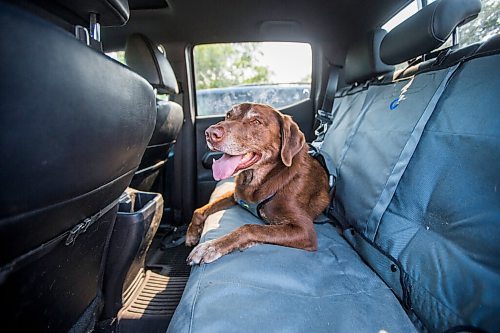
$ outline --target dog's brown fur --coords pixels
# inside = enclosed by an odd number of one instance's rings
[[[274,244],[312,251],[317,250],[317,241],[313,221],[328,205],[329,200],[327,174],[319,162],[309,155],[305,137],[291,117],[282,114],[268,105],[245,103],[233,107],[224,120],[206,130],[207,142],[211,150],[218,150],[234,155],[255,152],[261,155],[260,161],[237,174],[235,191],[238,197],[248,202],[259,202],[275,193],[274,197],[261,208],[261,215],[268,225],[247,224],[220,238],[200,244],[193,250],[188,258],[189,264],[209,263],[237,249],[242,250],[260,243]],[[194,213],[186,235],[186,245],[193,246],[198,242],[206,219],[209,215],[228,208],[236,204],[233,192],[229,192],[216,200],[198,209]],[[222,131],[223,137],[216,142],[210,136],[213,129]]]

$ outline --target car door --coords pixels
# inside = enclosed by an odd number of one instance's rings
[[[205,130],[210,126],[224,119],[225,114],[232,105],[244,102],[254,102],[268,104],[293,117],[305,134],[308,141],[313,138],[314,106],[311,82],[312,62],[311,46],[306,43],[278,43],[243,43],[198,45],[193,48],[196,116],[195,121],[197,186],[196,203],[198,207],[206,203],[216,183],[212,176],[211,166],[213,159],[219,158],[222,154],[209,151],[205,139]]]

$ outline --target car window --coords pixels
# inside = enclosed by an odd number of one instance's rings
[[[122,49],[122,51],[119,51],[107,52],[106,55],[118,61],[123,64],[126,64],[125,59],[125,53]]]
[[[466,24],[461,26],[457,29],[458,35],[458,42],[461,48],[462,47],[486,40],[492,36],[500,33],[500,1],[496,0],[481,0],[482,8],[477,18]],[[428,4],[433,2],[436,0],[428,0]]]
[[[494,35],[500,33],[500,1],[496,0],[481,0],[482,5],[482,9],[478,17],[465,25],[461,26],[457,29],[459,47],[464,47],[474,43],[484,41]],[[415,0],[405,7],[384,24],[382,28],[388,32],[419,10],[418,2]],[[437,49],[438,50],[452,46],[452,36],[450,36],[446,42]],[[396,71],[404,68],[407,66],[407,62],[396,65]],[[428,0],[427,5],[433,2],[437,0]]]
[[[388,32],[414,14],[419,10],[417,1],[415,0],[406,6],[396,14],[383,25],[382,24],[382,29],[386,30]]]
[[[312,54],[310,45],[306,43],[268,42],[260,42],[256,43],[225,43],[196,45],[193,51],[196,94],[197,114],[203,116],[224,114],[232,105],[244,102],[252,102],[268,104],[276,108],[282,108],[310,98],[312,62]]]

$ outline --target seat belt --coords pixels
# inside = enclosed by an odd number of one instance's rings
[[[323,101],[321,108],[317,110],[316,118],[319,124],[315,131],[316,138],[313,142],[322,142],[328,128],[333,122],[333,107],[336,91],[337,93],[339,74],[341,67],[336,65],[332,65],[331,67]]]
[[[330,199],[333,197],[335,188],[336,174],[336,170],[330,170],[324,159],[324,156],[320,154],[320,149],[324,139],[324,137],[329,127],[333,121],[333,106],[336,92],[337,92],[339,73],[342,67],[335,65],[331,65],[329,76],[322,105],[320,109],[317,111],[316,118],[319,123],[315,131],[316,138],[313,142],[309,144],[309,154],[313,157],[318,160],[328,174],[329,191]]]

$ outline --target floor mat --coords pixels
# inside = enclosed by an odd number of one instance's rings
[[[163,250],[158,250],[148,263],[148,266],[152,267],[156,271],[161,274],[166,275],[172,277],[188,277],[190,273],[191,267],[186,263],[186,259],[192,249],[193,248],[186,247],[183,243],[181,245]]]
[[[190,274],[191,267],[186,264],[186,259],[191,249],[182,244],[165,246],[165,239],[172,239],[176,242],[177,237],[172,237],[172,232],[168,230],[157,234],[150,249],[146,262],[146,271],[138,276],[124,294],[124,306],[119,314],[116,328],[116,332],[165,332],[180,300]],[[185,230],[174,231],[178,233],[185,233]]]
[[[188,277],[170,277],[158,274],[152,271],[146,271],[146,274],[140,274],[136,280],[125,293],[126,304],[118,314],[117,332],[165,332],[179,302],[185,287]]]

